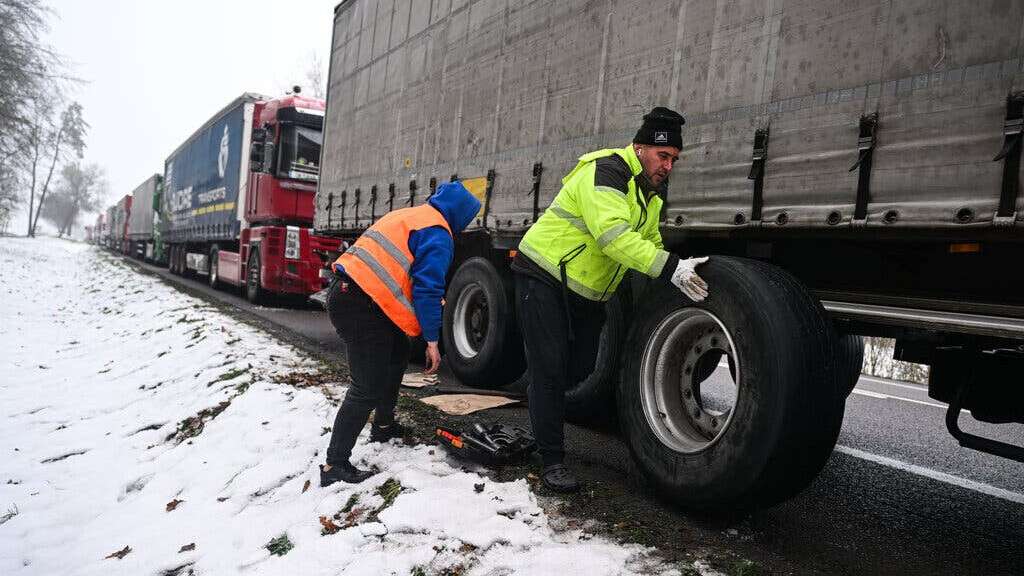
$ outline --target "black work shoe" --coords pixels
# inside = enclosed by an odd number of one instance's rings
[[[580,484],[570,470],[563,464],[557,464],[544,467],[542,474],[542,480],[544,485],[551,490],[562,493],[570,493],[577,492],[580,488]]]
[[[374,471],[360,470],[348,462],[338,465],[333,465],[330,470],[325,472],[323,464],[320,467],[320,487],[327,487],[339,481],[352,484],[356,484],[361,482],[374,475]]]
[[[371,427],[370,438],[370,442],[385,442],[393,438],[403,438],[409,433],[408,429],[395,420],[389,426],[378,426],[375,422]]]

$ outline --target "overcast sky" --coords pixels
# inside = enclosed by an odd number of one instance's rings
[[[90,125],[84,161],[99,163],[106,171],[110,193],[104,204],[111,204],[154,173],[162,173],[165,157],[215,112],[245,91],[278,96],[295,84],[303,85],[314,54],[319,56],[326,80],[333,12],[338,0],[302,0],[291,2],[260,0],[123,0],[49,0],[55,13],[48,42],[73,63],[72,72],[85,81],[72,96],[83,104],[85,118]],[[19,231],[25,226],[19,223],[12,228]]]

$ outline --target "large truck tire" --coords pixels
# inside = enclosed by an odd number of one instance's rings
[[[836,349],[834,358],[839,386],[844,393],[844,397],[851,393],[859,380],[862,372],[864,353],[864,342],[861,336],[854,334],[840,334],[836,340]]]
[[[169,267],[171,272],[176,275],[182,275],[181,262],[181,254],[182,250],[180,245],[174,244],[176,245],[171,245],[170,250]]]
[[[584,379],[568,389],[565,395],[565,415],[567,420],[576,424],[595,425],[606,425],[613,424],[616,418],[615,407],[616,385],[619,378],[620,360],[627,336],[630,298],[624,282],[618,291],[607,303],[605,307],[606,320],[601,335],[593,371]]]
[[[514,313],[514,288],[509,274],[503,274],[486,258],[474,257],[463,262],[454,275],[447,290],[443,316],[442,343],[449,367],[457,378],[467,386],[493,388],[503,386],[522,373],[524,366],[524,353]]]
[[[258,247],[253,245],[250,251],[246,273],[246,277],[244,285],[246,298],[251,304],[258,305],[262,304],[266,299],[266,294],[261,284],[261,262]]]
[[[219,269],[219,265],[218,261],[219,255],[219,248],[217,245],[213,245],[210,250],[209,254],[208,273],[208,283],[211,288],[216,290],[220,286]]]
[[[771,506],[796,494],[813,480],[830,456],[841,426],[845,395],[839,386],[833,359],[836,334],[820,305],[793,276],[774,266],[741,258],[713,257],[697,269],[709,286],[710,296],[700,304],[689,300],[673,286],[654,285],[645,296],[646,307],[637,315],[625,351],[618,397],[619,420],[641,485],[648,486],[660,496],[686,508],[716,511],[739,511]]]

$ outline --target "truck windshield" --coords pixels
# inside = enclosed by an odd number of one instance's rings
[[[320,154],[322,139],[322,135],[319,130],[293,125],[282,127],[280,150],[279,177],[284,178],[308,180],[316,181],[318,179]]]

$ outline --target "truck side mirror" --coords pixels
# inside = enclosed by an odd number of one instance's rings
[[[251,145],[249,163],[250,161],[250,171],[254,171],[256,172],[263,171],[264,153],[265,144],[262,142],[258,142],[254,140]]]
[[[276,171],[274,165],[275,159],[275,145],[271,142],[266,142],[263,146],[262,171],[268,173],[272,174]]]

